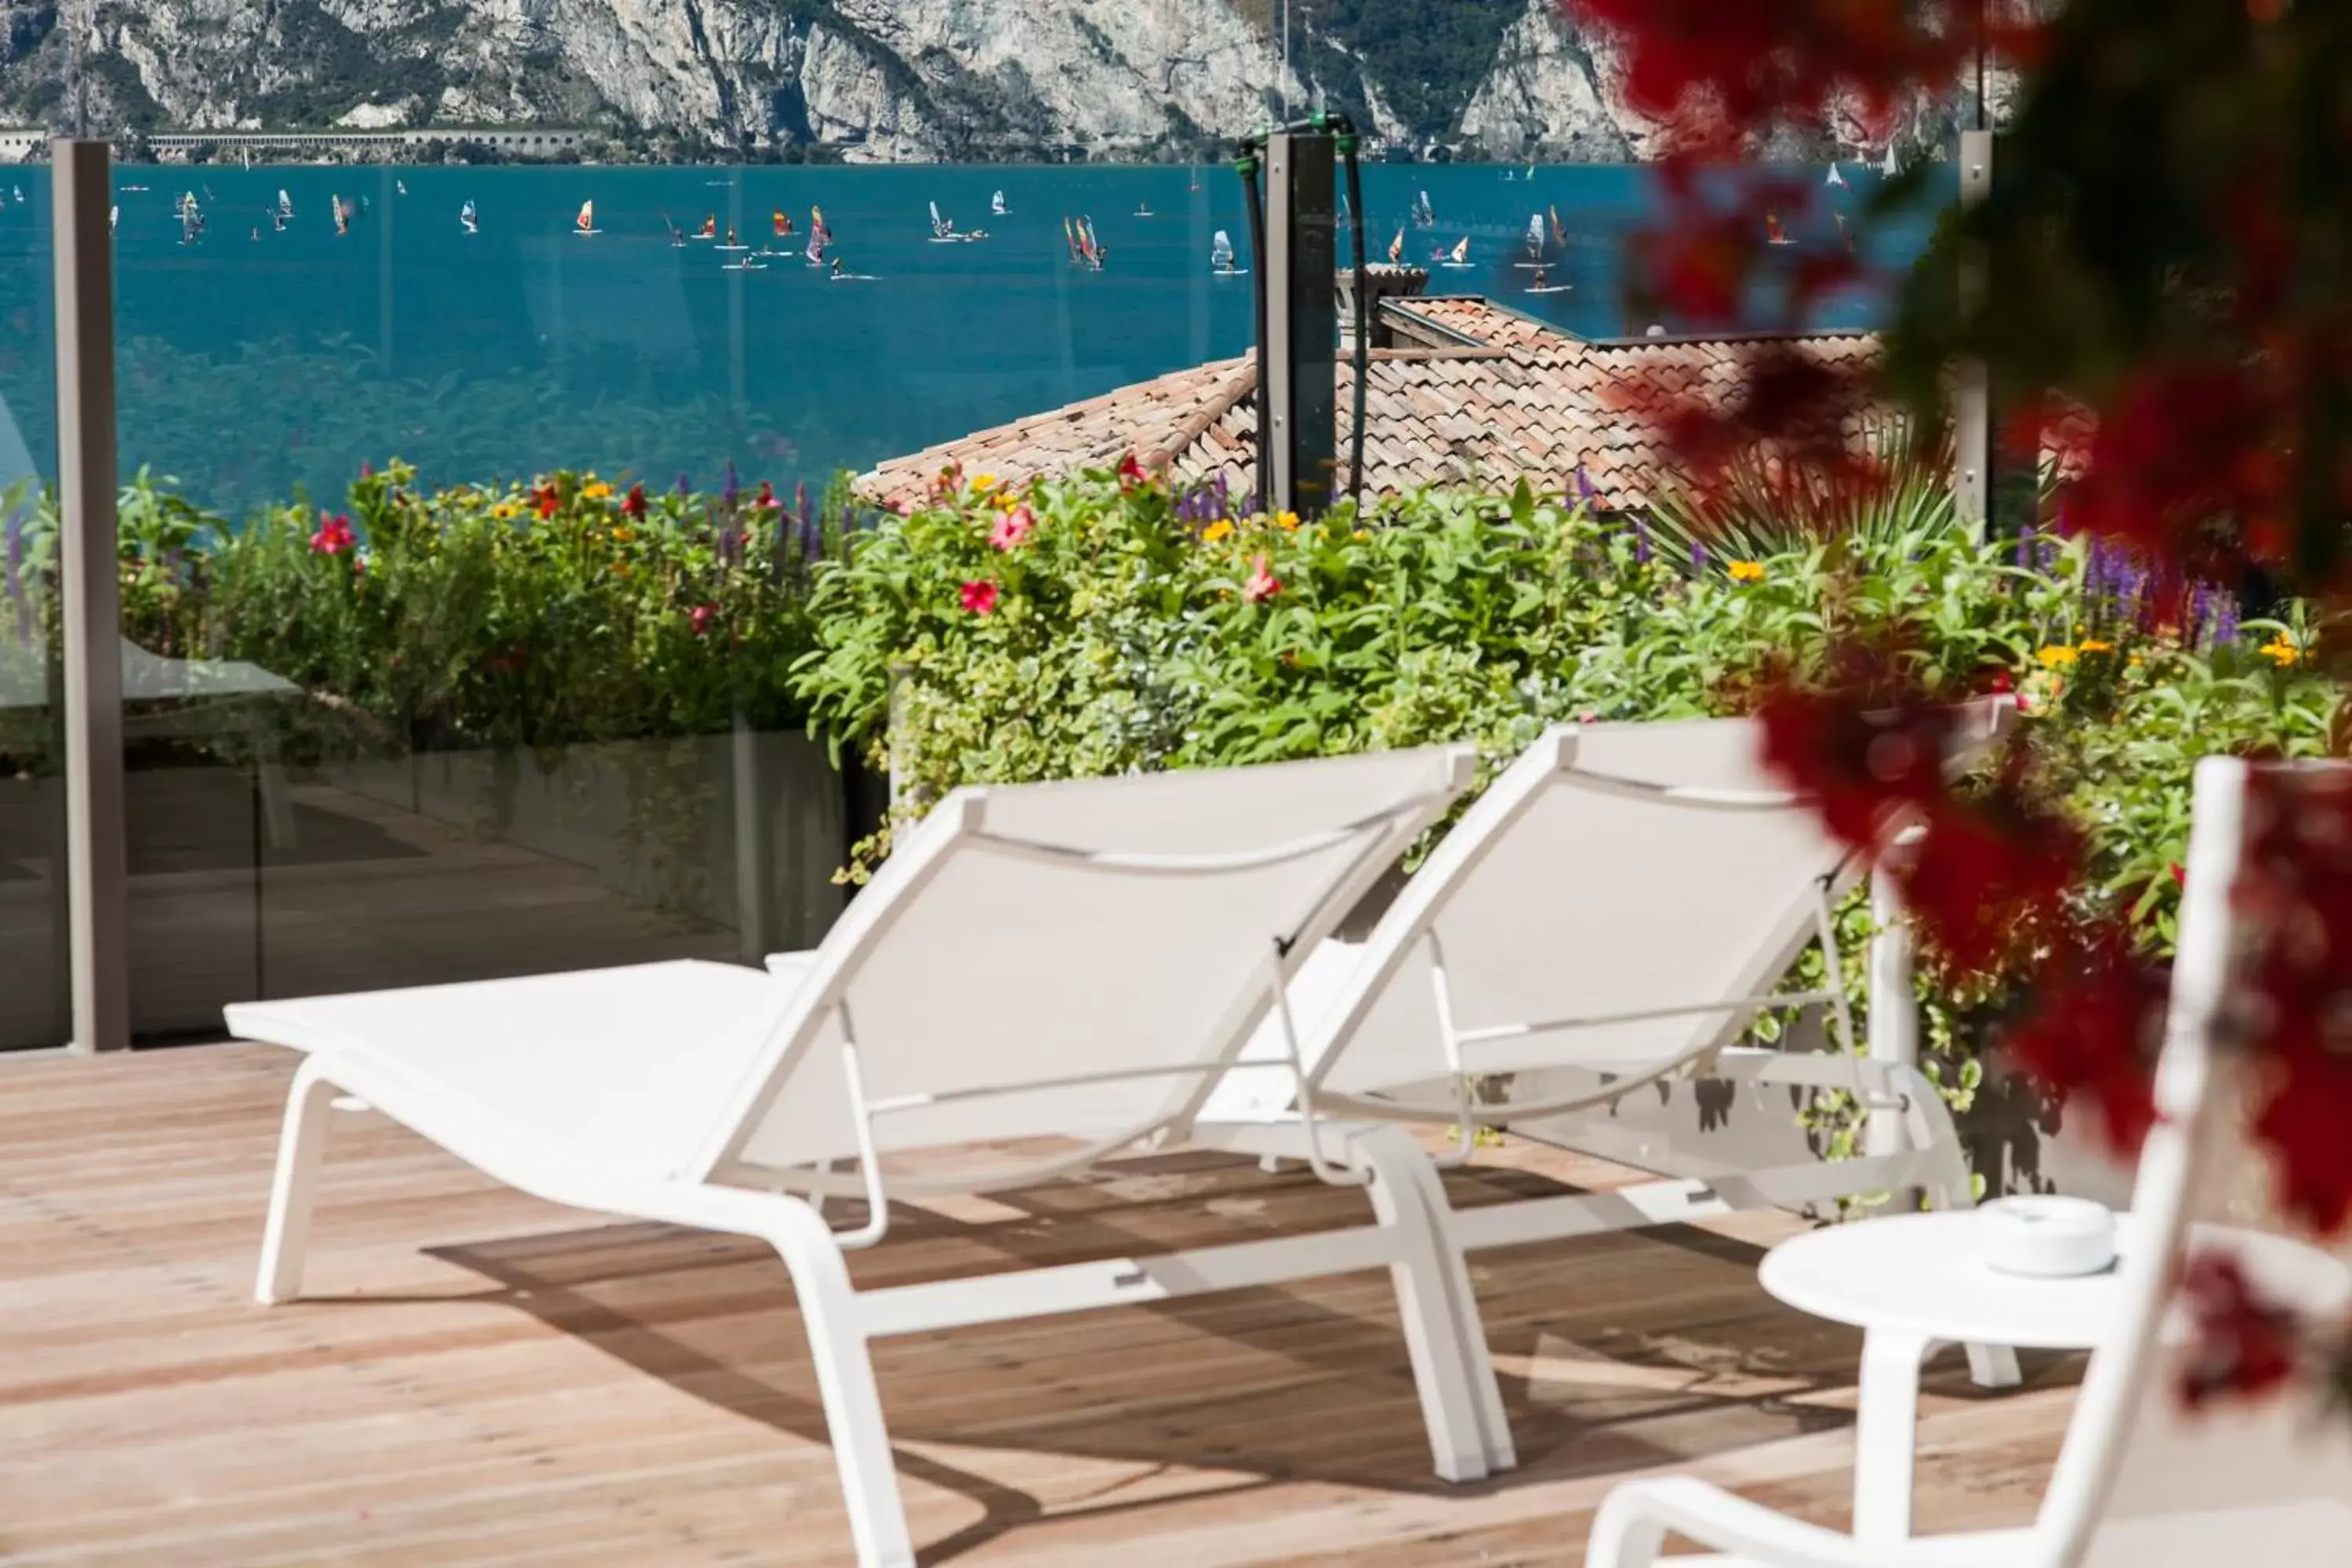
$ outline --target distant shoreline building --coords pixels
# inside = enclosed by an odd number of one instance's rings
[[[159,161],[184,161],[200,149],[232,157],[243,153],[312,158],[336,155],[380,162],[417,148],[477,147],[516,161],[577,156],[597,140],[597,133],[582,128],[535,125],[496,127],[421,127],[371,130],[343,127],[286,131],[200,130],[151,132],[141,140]],[[41,157],[53,132],[43,129],[0,128],[0,162],[30,162]]]

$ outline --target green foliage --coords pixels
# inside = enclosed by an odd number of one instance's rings
[[[755,728],[782,729],[799,721],[787,671],[808,645],[803,605],[811,552],[839,547],[838,525],[806,531],[765,492],[719,496],[672,492],[647,498],[639,516],[626,493],[590,474],[556,473],[536,485],[416,489],[414,470],[396,461],[354,482],[334,515],[301,503],[268,508],[234,525],[142,472],[121,490],[120,568],[124,636],[163,657],[248,660],[296,684],[310,699],[283,715],[281,742],[299,760],[383,748],[529,747],[720,732],[740,716]],[[45,499],[31,508],[12,585],[36,589],[0,596],[0,643],[55,638],[54,596],[41,587],[54,556],[55,509]],[[49,741],[39,715],[19,714],[0,748],[18,767],[39,764]]]
[[[2016,689],[2036,777],[2067,805],[2092,844],[2095,878],[2082,902],[2126,909],[2156,955],[2169,951],[2194,761],[2212,752],[2324,752],[2342,697],[2307,661],[2316,637],[2303,622],[2252,623],[2219,647],[2096,597],[2080,546],[1979,542],[1939,507],[1915,505],[1821,542],[1757,540],[1756,558],[1693,574],[1686,554],[1655,547],[1647,528],[1533,497],[1430,491],[1318,521],[1219,517],[1210,492],[1179,495],[1098,472],[1013,492],[946,475],[931,503],[886,522],[814,574],[810,650],[793,677],[818,732],[897,772],[908,816],[956,784],[1242,763],[1459,740],[1476,741],[1495,765],[1556,721],[1667,720],[1744,711],[1768,673],[1817,673],[1841,638],[1892,638],[1920,679],[1939,689]],[[1980,1081],[1973,1052],[2012,1003],[2000,976],[1960,985],[1928,955],[1921,983],[1923,1059],[1948,1098],[1963,1110]],[[1843,972],[1860,1027],[1870,917],[1859,894],[1838,912]],[[1807,1112],[1827,1152],[1849,1151],[1859,1121],[1833,1095]],[[1790,979],[1805,990],[1826,984],[1818,949]],[[986,614],[963,607],[966,584],[995,588]],[[1018,542],[1003,531],[1014,514],[1035,520]]]

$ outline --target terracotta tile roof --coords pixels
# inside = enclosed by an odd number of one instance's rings
[[[1569,487],[1579,466],[1601,500],[1616,509],[1645,507],[1672,465],[1660,439],[1658,416],[1682,396],[1718,401],[1731,395],[1752,341],[1648,339],[1625,342],[1590,342],[1482,298],[1417,298],[1383,303],[1387,324],[1403,347],[1372,351],[1368,374],[1365,490],[1384,495],[1454,479],[1505,485],[1524,477],[1549,490]],[[1222,471],[1237,491],[1255,486],[1255,365],[1246,357],[1189,369],[890,461],[857,479],[859,493],[884,504],[917,499],[948,463],[1015,482],[1082,467],[1111,467],[1128,451],[1189,481]],[[1783,341],[1780,346],[1831,364],[1857,365],[1876,358],[1876,339],[1855,334]],[[1344,357],[1337,376],[1339,447],[1343,479],[1356,380]]]

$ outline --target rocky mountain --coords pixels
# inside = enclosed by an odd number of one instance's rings
[[[1549,0],[0,0],[0,121],[36,126],[59,122],[70,35],[79,38],[79,93],[91,128],[110,131],[556,122],[597,128],[611,156],[728,153],[871,161],[1201,155],[1280,109],[1324,105],[1350,111],[1389,154],[1618,159],[1642,156],[1655,132],[1622,104],[1619,63],[1605,39],[1580,36]],[[1288,15],[1288,70],[1280,40]]]

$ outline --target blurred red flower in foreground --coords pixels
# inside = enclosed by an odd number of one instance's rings
[[[992,613],[998,602],[998,588],[994,582],[984,579],[964,582],[960,590],[960,606],[967,612],[983,616]]]
[[[2193,1329],[2193,1342],[2180,1372],[2179,1387],[2185,1403],[2193,1409],[2201,1407],[2218,1395],[2256,1395],[2284,1384],[2296,1370],[2301,1349],[2300,1325],[2293,1315],[2264,1304],[2252,1289],[2237,1258],[2225,1254],[2209,1253],[2189,1259],[2180,1289]]]

